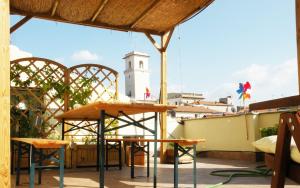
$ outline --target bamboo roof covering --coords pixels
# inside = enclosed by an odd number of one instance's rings
[[[69,143],[68,141],[56,140],[47,139],[31,138],[11,138],[11,140],[16,141],[22,142],[33,145],[36,148],[59,148],[65,145],[68,145]]]
[[[215,0],[10,0],[10,10],[11,14],[27,16],[49,20],[103,28],[117,30],[142,32],[157,35],[161,35],[203,10],[211,4]]]
[[[156,104],[138,103],[132,103],[110,102],[104,102],[100,101],[98,102],[92,103],[78,108],[70,110],[55,117],[56,119],[61,120],[63,119],[68,120],[91,120],[91,121],[100,119],[100,111],[104,109],[106,113],[115,116],[119,116],[121,111],[128,115],[130,115],[151,112],[164,112],[175,108],[175,106],[169,106]]]

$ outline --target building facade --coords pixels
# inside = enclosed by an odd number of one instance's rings
[[[202,94],[194,93],[168,93],[168,103],[171,105],[181,105],[192,104],[197,101],[205,99],[204,98]]]

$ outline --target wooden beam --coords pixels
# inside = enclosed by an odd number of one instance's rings
[[[101,4],[98,9],[94,15],[91,20],[91,22],[94,22],[98,16],[104,8],[108,1],[109,0],[103,0]]]
[[[151,35],[152,34],[146,33],[145,34],[150,41],[158,51],[161,51],[162,48],[155,40]]]
[[[160,104],[167,105],[167,61],[166,57],[167,59],[166,49],[160,51],[161,55],[161,72],[160,95],[161,93],[160,100]],[[164,112],[160,113],[161,130],[160,131],[161,139],[166,139],[167,137],[167,112]],[[160,159],[161,163],[165,163],[166,159],[166,150],[167,146],[165,143],[161,143],[160,150]],[[161,48],[162,50],[164,46],[167,46],[167,42],[171,39],[168,39],[169,37],[168,33],[161,36]]]
[[[164,51],[166,51],[167,48],[173,33],[174,29],[173,27],[172,29],[165,34],[167,38],[165,43],[162,49]]]
[[[262,110],[275,108],[292,107],[299,106],[300,104],[300,95],[295,95],[297,96],[285,97],[287,98],[282,98],[266,101],[255,103],[249,105],[249,109],[250,111],[257,110]]]
[[[0,188],[11,188],[10,163],[10,66],[9,55],[10,33],[10,23],[9,4],[9,0],[0,0],[0,60],[0,104],[1,108],[0,113],[0,120],[1,124],[0,129]]]
[[[160,52],[161,58],[161,72],[160,93],[160,104],[167,105],[167,63],[166,56],[167,58],[166,51],[169,43],[174,29],[172,28],[170,31],[165,33],[166,34],[161,35],[161,41],[160,46],[149,33],[144,33],[158,51]],[[161,139],[166,139],[167,137],[167,112],[161,112],[160,115],[160,123],[161,121],[160,131]],[[165,163],[166,159],[166,147],[167,147],[166,143],[161,143],[160,148],[160,159],[161,163]]]
[[[149,12],[157,6],[158,2],[160,2],[160,0],[156,0],[147,8],[134,20],[130,26],[130,28],[134,28]]]
[[[54,16],[55,14],[60,0],[56,0],[54,4],[51,12],[51,16]]]
[[[298,73],[298,83],[299,95],[300,93],[300,0],[295,0],[295,7],[296,11],[295,9],[296,15],[296,32],[297,48],[297,57]]]
[[[98,28],[115,30],[120,31],[126,32],[130,31],[135,32],[149,33],[152,35],[156,35],[160,36],[164,33],[149,29],[130,28],[129,26],[120,26],[112,25],[105,23],[97,22],[97,23],[89,21],[75,22],[67,20],[65,20],[55,15],[53,16],[44,13],[30,14],[27,12],[15,9],[12,7],[10,8],[11,14],[14,14],[26,16],[32,16],[32,17],[46,20],[59,22],[73,24],[87,26]]]
[[[26,16],[10,28],[10,33],[12,33],[22,26],[23,25],[33,17],[31,16]]]

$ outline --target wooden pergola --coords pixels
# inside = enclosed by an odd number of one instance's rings
[[[88,0],[11,0],[0,0],[0,98],[0,107],[1,105],[0,120],[1,124],[0,129],[0,187],[11,187],[10,184],[10,67],[9,54],[10,34],[32,18],[37,18],[61,22],[81,25],[128,32],[128,31],[145,33],[147,37],[159,52],[161,56],[160,104],[167,104],[167,88],[166,51],[172,35],[175,26],[186,21],[203,10],[211,4],[214,0]],[[298,78],[300,83],[300,9],[300,0],[295,0],[296,4],[298,61]],[[161,113],[161,139],[166,138],[166,113]],[[24,17],[22,20],[10,28],[10,14],[23,15]],[[160,36],[160,43],[156,42],[153,36]],[[161,145],[161,151],[165,151],[165,146]],[[161,152],[161,158],[162,160],[165,152]]]
[[[0,47],[1,51],[0,56],[0,106],[2,106],[0,117],[2,124],[0,127],[0,145],[5,146],[0,148],[0,163],[1,167],[0,172],[0,187],[10,187],[10,77],[9,46],[11,34],[32,18],[36,18],[74,24],[121,31],[128,32],[128,31],[144,33],[161,55],[161,68],[160,99],[160,104],[167,105],[167,88],[166,51],[176,24],[177,25],[186,21],[203,10],[211,4],[214,0],[118,0],[90,0],[88,1],[82,0],[0,0],[0,34]],[[166,139],[166,113],[161,113],[161,138]],[[10,28],[10,14],[25,16],[20,21]],[[164,160],[165,150],[165,145],[161,145],[161,159]],[[160,36],[160,42],[156,42],[153,36]]]

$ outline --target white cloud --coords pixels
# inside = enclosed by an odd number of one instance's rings
[[[10,59],[11,61],[17,59],[27,57],[32,57],[32,54],[28,52],[24,51],[20,49],[16,46],[14,45],[10,45]]]
[[[252,86],[251,95],[251,99],[246,104],[250,103],[255,102],[288,96],[297,95],[298,93],[297,68],[297,62],[295,58],[279,64],[272,65],[270,64],[264,64],[260,65],[256,64],[253,64],[243,69],[237,71],[232,74],[228,83],[223,84],[214,90],[209,93],[209,98],[214,98],[223,97],[227,95],[232,95],[235,102],[235,104],[241,104],[241,101],[238,100],[238,95],[236,92],[239,82],[245,83],[246,81],[250,82]]]
[[[73,53],[72,58],[71,56],[72,60],[77,61],[85,61],[90,62],[99,60],[99,59],[98,55],[87,50],[83,50]]]

